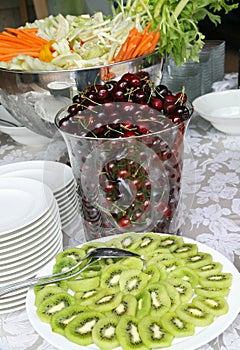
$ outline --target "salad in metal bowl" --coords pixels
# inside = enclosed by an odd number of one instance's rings
[[[166,54],[174,59],[178,65],[191,59],[198,61],[200,51],[204,44],[204,35],[199,31],[198,23],[207,16],[216,25],[222,22],[217,12],[223,9],[226,13],[238,7],[238,3],[233,0],[131,0],[124,1],[120,0],[114,1],[108,0],[117,6],[112,6],[112,15],[106,17],[101,11],[92,15],[84,14],[80,16],[64,15],[51,16],[29,23],[19,29],[7,28],[0,34],[0,67],[13,70],[34,71],[44,71],[76,69],[105,65],[130,59],[148,54],[154,51],[156,47],[163,58]]]

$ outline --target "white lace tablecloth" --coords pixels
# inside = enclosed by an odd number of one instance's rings
[[[183,206],[185,206],[181,230],[183,235],[197,240],[219,251],[240,269],[240,137],[228,136],[219,132],[201,118],[195,115],[190,122],[186,137],[186,157],[184,165],[184,176],[183,180],[184,190]],[[0,315],[0,350],[56,350],[37,334],[32,327],[29,321],[25,310],[8,314]],[[8,136],[0,134],[0,165],[18,161],[38,159],[63,161],[66,155],[64,142],[59,139],[40,149],[31,148],[17,144]],[[208,344],[198,349],[205,350],[240,350],[240,316],[238,316],[231,326],[222,334]],[[74,230],[64,234],[65,246],[74,245],[76,241],[80,242],[83,236]]]

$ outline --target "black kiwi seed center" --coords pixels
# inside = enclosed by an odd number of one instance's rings
[[[101,338],[105,339],[110,340],[114,338],[116,333],[116,328],[113,324],[109,323],[105,325],[100,329],[100,334]]]
[[[130,321],[131,322],[128,322],[126,329],[130,342],[133,345],[137,345],[142,343],[142,341],[138,331],[137,326],[136,324]]]
[[[165,334],[165,333],[161,327],[155,322],[154,322],[150,325],[149,329],[151,334],[151,338],[154,340],[160,340],[164,338]]]

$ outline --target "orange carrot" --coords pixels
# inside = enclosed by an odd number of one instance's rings
[[[40,53],[47,49],[50,50],[52,42],[47,41],[46,39],[42,38],[37,35],[38,29],[36,28],[6,28],[5,31],[0,33],[0,61],[8,61],[17,56],[21,54],[33,57],[37,57],[40,58]],[[47,55],[47,60],[50,61],[53,56]]]
[[[135,28],[131,29],[128,36],[125,41],[120,48],[118,52],[113,61],[113,62],[117,62],[134,58],[150,53],[155,49],[158,42],[160,38],[160,31],[149,31],[151,27],[151,23],[149,23],[141,33]]]

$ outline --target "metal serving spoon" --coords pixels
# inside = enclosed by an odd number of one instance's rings
[[[102,247],[104,248],[97,248],[91,251],[87,254],[76,264],[67,270],[59,273],[46,276],[28,279],[24,281],[17,282],[4,287],[0,288],[0,297],[9,293],[13,291],[22,289],[23,288],[30,287],[38,285],[43,285],[57,282],[63,280],[71,278],[76,276],[94,262],[104,258],[115,258],[134,257],[138,257],[142,259],[140,255],[123,249],[118,248]],[[91,260],[85,265],[81,268],[76,271],[73,271],[80,266],[86,259],[97,259],[91,262]]]

